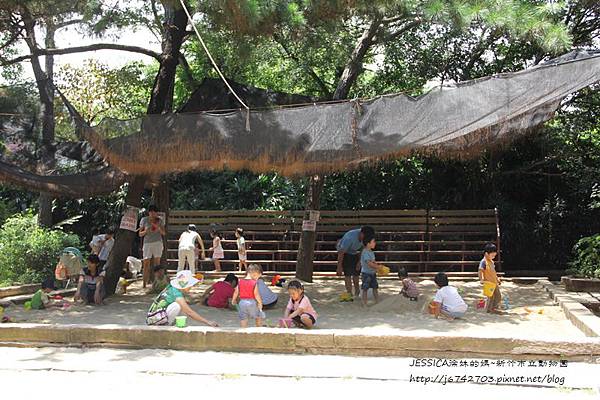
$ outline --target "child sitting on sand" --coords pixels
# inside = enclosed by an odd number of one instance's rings
[[[251,318],[255,320],[255,326],[260,327],[265,316],[264,312],[262,310],[262,301],[257,284],[257,280],[260,279],[261,269],[257,264],[252,264],[247,267],[247,274],[245,278],[238,281],[238,284],[234,291],[231,304],[236,305],[239,299],[238,311],[240,322],[240,326],[245,329],[248,325],[248,320]]]
[[[499,287],[501,282],[496,272],[494,261],[493,261],[497,254],[497,247],[492,243],[487,243],[484,248],[484,256],[479,265],[478,272],[479,278],[481,283],[488,282],[494,283],[496,285],[492,296],[487,299],[486,306],[486,312],[498,314],[502,314],[504,313],[497,308],[500,306],[502,297]]]
[[[206,306],[218,308],[227,308],[231,306],[231,300],[238,283],[238,278],[232,273],[228,273],[223,281],[219,281],[210,286],[203,295],[204,300],[201,302]]]
[[[65,307],[69,304],[67,301],[61,300],[55,300],[50,298],[48,294],[57,289],[56,288],[54,282],[54,278],[50,277],[42,282],[41,289],[36,292],[33,296],[31,300],[31,308],[38,310],[47,309],[51,307],[55,307],[59,308],[64,306]]]
[[[439,288],[430,306],[433,308],[433,314],[437,319],[441,316],[449,320],[451,320],[464,317],[467,310],[467,305],[461,297],[455,287],[449,286],[448,277],[444,272],[438,272],[433,280]]]
[[[268,309],[274,308],[276,306],[278,299],[278,295],[269,289],[262,278],[263,271],[261,265],[255,265],[259,268],[260,274],[259,278],[257,281],[257,285],[263,306],[263,310]]]
[[[287,325],[287,321],[291,321],[298,327],[310,329],[315,325],[318,316],[309,299],[304,293],[304,288],[301,282],[297,280],[291,280],[288,285],[288,291],[290,298],[284,313],[283,325]]]
[[[400,294],[407,298],[411,301],[418,301],[419,292],[416,284],[413,280],[408,277],[408,274],[405,268],[398,268],[398,276],[402,283],[402,288]]]

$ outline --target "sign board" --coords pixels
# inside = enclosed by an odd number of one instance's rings
[[[320,212],[318,211],[313,210],[309,210],[309,220],[312,221],[319,221],[320,219]]]
[[[316,221],[307,220],[303,220],[302,226],[302,230],[305,231],[312,231],[312,232],[316,231]]]
[[[128,230],[133,231],[137,231],[138,219],[138,215],[139,209],[135,207],[127,206],[127,209],[122,217],[120,225],[120,229]]]

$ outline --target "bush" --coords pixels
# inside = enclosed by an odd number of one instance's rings
[[[0,284],[31,283],[37,283],[53,272],[59,256],[63,248],[70,246],[79,247],[80,243],[79,238],[75,235],[58,230],[51,230],[42,228],[37,225],[36,218],[32,213],[18,215],[8,218],[0,230]]]
[[[570,264],[570,268],[568,272],[579,277],[590,278],[600,278],[600,234],[596,234],[596,235],[585,237],[579,240],[574,247],[575,259]]]
[[[1,227],[8,217],[15,213],[15,211],[13,207],[8,203],[1,200],[0,201],[0,225]]]

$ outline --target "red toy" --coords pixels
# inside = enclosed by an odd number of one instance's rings
[[[276,275],[272,278],[271,283],[272,286],[277,286],[277,285],[281,279],[281,277],[280,275]]]

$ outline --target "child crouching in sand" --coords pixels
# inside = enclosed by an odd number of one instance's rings
[[[290,321],[298,327],[309,329],[315,326],[318,316],[309,299],[304,293],[304,288],[301,282],[293,279],[288,285],[288,291],[290,298],[284,313],[284,319],[280,321],[280,327],[289,327]]]
[[[461,297],[455,287],[449,286],[447,274],[440,272],[435,275],[434,281],[439,288],[430,306],[433,310],[433,315],[437,318],[442,317],[451,320],[464,317],[467,310],[467,305]]]
[[[416,284],[413,280],[408,277],[408,274],[405,268],[398,268],[398,276],[402,283],[402,288],[400,294],[407,298],[411,301],[418,301],[419,292]]]
[[[239,297],[238,311],[240,322],[240,326],[245,329],[248,325],[248,320],[251,318],[255,320],[255,326],[258,327],[262,326],[263,319],[266,317],[262,309],[262,301],[257,284],[257,279],[260,279],[261,271],[260,265],[252,264],[247,267],[247,274],[245,278],[239,280],[232,297],[232,304],[236,305]]]

